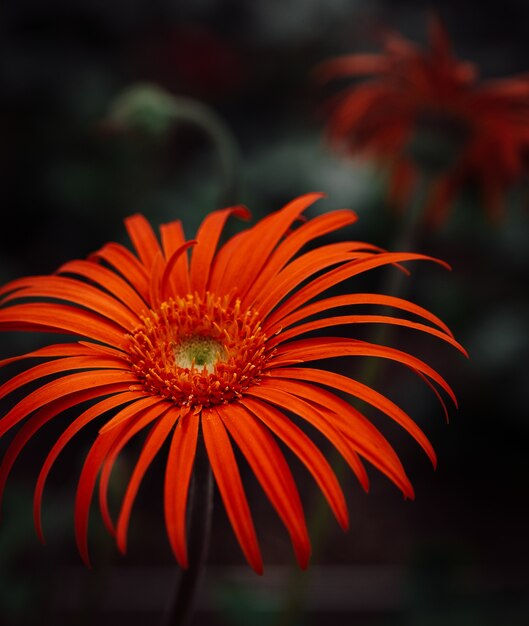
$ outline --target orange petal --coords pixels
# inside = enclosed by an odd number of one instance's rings
[[[43,276],[32,279],[27,286],[8,295],[2,300],[2,304],[20,298],[33,298],[40,297],[61,299],[88,309],[113,321],[128,330],[133,329],[140,323],[139,315],[133,313],[118,300],[99,289],[75,279],[68,278],[61,276]]]
[[[100,344],[94,344],[80,342],[76,343],[55,344],[38,349],[21,355],[4,359],[0,361],[0,368],[15,362],[28,358],[43,358],[56,357],[79,356],[85,356],[97,354],[92,346],[97,346]],[[120,352],[114,352],[113,356],[120,356]]]
[[[263,564],[254,526],[235,457],[225,428],[222,421],[215,411],[205,409],[202,413],[202,428],[207,452],[215,479],[217,484],[228,516],[238,541],[247,560],[251,567],[259,574],[263,574]]]
[[[189,275],[184,274],[184,278],[185,282],[182,282],[182,258],[187,258],[187,249],[197,244],[196,239],[183,244],[175,250],[167,262],[161,281],[160,290],[161,299],[164,300],[176,295],[184,295],[190,292],[190,280]]]
[[[59,398],[38,411],[19,429],[9,445],[2,460],[0,467],[0,501],[1,501],[6,482],[14,463],[23,449],[36,432],[49,421],[65,410],[89,400],[106,395],[127,391],[127,386],[119,385],[110,385],[102,388],[88,389]]]
[[[150,270],[149,295],[148,301],[150,308],[158,308],[163,300],[163,297],[161,293],[161,286],[163,274],[166,267],[166,263],[160,250],[156,255],[153,260]]]
[[[151,267],[157,254],[162,254],[162,251],[150,224],[142,214],[135,214],[125,219],[125,226],[132,242],[144,266],[149,270]]]
[[[392,480],[401,490],[405,496],[414,499],[413,488],[395,451],[381,433],[362,413],[334,394],[320,387],[316,387],[304,382],[298,382],[282,379],[277,382],[270,379],[263,381],[262,387],[277,389],[299,397],[307,401],[314,409],[326,415],[328,420],[343,434],[357,452]]]
[[[116,438],[103,463],[99,480],[99,501],[100,509],[103,521],[108,531],[114,536],[116,532],[108,504],[108,488],[113,468],[120,453],[130,440],[156,417],[157,413],[144,411],[139,419],[135,419],[119,430],[120,435]],[[168,410],[172,410],[171,406]]]
[[[278,388],[269,385],[265,386],[254,386],[249,388],[246,394],[264,400],[292,412],[307,421],[324,435],[340,453],[356,476],[364,489],[368,492],[369,486],[369,480],[363,464],[356,453],[347,442],[338,428],[330,421],[326,415],[316,410],[306,402]]]
[[[169,402],[164,398],[154,395],[147,395],[143,394],[143,397],[133,406],[126,407],[121,411],[115,415],[100,428],[99,433],[103,434],[112,430],[121,425],[135,416],[138,410],[148,409],[150,407],[162,404],[169,404]]]
[[[243,242],[247,231],[242,231],[230,238],[218,251],[213,260],[210,272],[209,290],[213,293],[218,293],[227,291],[223,287],[224,278],[230,268],[234,263],[237,264],[239,256],[239,244]]]
[[[314,239],[356,222],[358,218],[354,212],[348,209],[343,209],[320,215],[310,220],[289,234],[278,246],[250,289],[243,303],[249,309],[264,289],[302,247]]]
[[[125,335],[119,326],[89,311],[61,304],[34,303],[16,305],[0,310],[0,328],[8,330],[25,330],[30,328],[44,332],[55,332],[68,333],[93,339],[117,347],[124,345],[125,341]]]
[[[138,293],[129,283],[124,280],[115,272],[92,261],[77,260],[66,263],[56,272],[59,274],[72,274],[84,277],[102,287],[113,295],[127,306],[130,310],[139,315],[145,311],[146,305]]]
[[[75,532],[78,549],[85,564],[90,568],[87,539],[87,535],[89,512],[93,493],[99,472],[109,452],[117,440],[131,427],[127,424],[103,434],[99,435],[90,449],[83,465],[77,488],[74,514],[75,524]],[[143,428],[160,414],[156,411],[157,407],[143,411],[139,408],[138,419],[134,426],[141,424]]]
[[[280,320],[288,314],[329,288],[347,279],[366,271],[387,265],[415,260],[428,260],[439,264],[449,269],[448,265],[438,259],[424,255],[409,253],[384,253],[348,263],[325,273],[300,289],[282,305],[273,312],[268,321],[270,325]]]
[[[0,386],[0,399],[22,386],[38,379],[52,374],[79,369],[88,369],[93,370],[106,369],[129,370],[127,363],[121,359],[114,359],[110,357],[90,356],[75,356],[62,358],[52,361],[47,361],[32,368],[28,369],[13,377]]]
[[[87,567],[91,567],[88,549],[88,534],[87,536],[89,512],[94,489],[100,469],[108,452],[116,439],[120,434],[120,429],[101,435],[100,434],[92,445],[84,462],[77,488],[76,495],[74,515],[74,521],[76,541],[79,552],[83,561]]]
[[[44,543],[41,521],[41,505],[43,492],[48,475],[57,458],[68,443],[83,427],[107,411],[112,409],[122,404],[136,400],[142,395],[137,392],[125,392],[116,394],[97,403],[85,411],[71,423],[56,441],[47,456],[41,468],[34,491],[33,511],[36,530],[40,540]]]
[[[147,270],[132,252],[120,244],[114,243],[108,243],[103,248],[92,254],[91,258],[100,259],[105,261],[117,270],[134,288],[147,303],[149,295],[149,282]]]
[[[212,262],[218,243],[221,233],[228,218],[232,215],[234,215],[246,220],[250,219],[250,214],[247,208],[243,206],[236,206],[210,213],[204,220],[198,230],[196,237],[198,244],[194,249],[191,258],[190,274],[191,280],[191,293],[196,291],[199,295],[203,296],[208,285]]]
[[[319,449],[304,432],[282,413],[270,405],[253,398],[244,397],[239,401],[257,417],[292,450],[312,475],[323,493],[341,527],[345,530],[349,525],[346,501],[337,479],[332,469]]]
[[[122,384],[130,386],[137,382],[135,376],[129,372],[125,372],[113,370],[101,370],[97,371],[85,371],[63,376],[44,385],[29,394],[22,399],[0,420],[0,437],[32,412],[61,397],[88,389],[96,389],[112,384]]]
[[[450,397],[457,407],[457,400],[452,390],[446,381],[435,370],[419,359],[402,351],[385,346],[381,346],[358,340],[347,339],[332,337],[326,337],[322,339],[308,339],[290,343],[279,349],[270,364],[271,366],[275,365],[275,357],[281,362],[281,356],[289,360],[298,359],[303,362],[314,360],[344,356],[369,356],[389,359],[405,365],[415,371],[421,372],[437,383]]]
[[[241,406],[236,403],[225,405],[218,405],[217,411],[226,427],[247,460],[251,468],[273,506],[289,532],[294,548],[297,560],[302,570],[308,566],[311,549],[302,506],[296,486],[288,465],[279,447],[269,432],[254,416]]]
[[[304,380],[329,386],[352,395],[376,408],[390,417],[399,424],[419,443],[430,459],[434,468],[436,464],[436,455],[430,443],[423,432],[403,410],[386,397],[364,384],[333,372],[309,368],[280,368],[274,371],[274,378],[292,378],[298,380]]]
[[[176,250],[185,243],[185,236],[180,219],[170,223],[160,225],[161,240],[165,258],[168,263]],[[179,286],[182,291],[189,292],[190,288],[189,266],[187,254],[183,254],[173,261],[174,265],[171,271],[172,277],[175,285]]]
[[[236,253],[239,263],[233,263],[227,267],[223,277],[223,293],[228,292],[234,288],[243,297],[255,280],[266,263],[268,258],[279,241],[295,220],[312,204],[323,196],[323,194],[313,193],[301,196],[292,201],[279,211],[270,215],[252,228],[244,232],[238,243]]]
[[[273,283],[256,298],[255,306],[263,317],[267,316],[269,312],[293,290],[313,275],[334,265],[343,264],[357,259],[370,258],[373,254],[362,252],[350,252],[350,242],[340,242],[319,247],[298,257],[283,269],[274,279]]]
[[[264,326],[264,330],[269,336],[273,335],[280,330],[285,328],[312,315],[338,307],[356,305],[379,305],[398,309],[409,312],[425,319],[438,327],[448,335],[453,336],[449,328],[439,318],[420,306],[401,298],[379,294],[360,294],[347,294],[323,299],[299,309],[293,313],[288,315],[274,325],[269,326],[268,319]]]
[[[141,419],[156,419],[156,422],[150,431],[142,449],[127,487],[118,519],[116,530],[117,545],[123,554],[126,550],[127,534],[131,511],[140,484],[148,468],[158,453],[178,417],[178,411],[172,408],[168,410],[166,405],[152,407],[143,414]]]
[[[186,515],[189,486],[195,457],[198,435],[199,417],[192,415],[187,415],[180,418],[175,428],[169,452],[166,469],[164,492],[164,510],[168,537],[175,556],[182,567],[187,568],[188,564],[186,536]]]

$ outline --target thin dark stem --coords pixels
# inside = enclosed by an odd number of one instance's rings
[[[190,623],[197,591],[200,583],[209,546],[211,524],[213,504],[213,481],[211,469],[203,441],[199,439],[195,461],[191,488],[189,512],[189,534],[188,549],[189,567],[181,572],[169,610],[163,621],[163,626],[186,626]]]
[[[402,252],[411,251],[414,245],[417,230],[431,191],[433,182],[433,178],[424,172],[418,179],[416,190],[408,210],[403,218],[401,227],[395,241],[392,246],[392,252]],[[390,268],[391,270],[388,281],[383,286],[382,293],[393,296],[402,295],[403,283],[407,275],[400,271],[395,272],[394,268]]]
[[[418,180],[416,189],[408,210],[403,218],[401,227],[391,248],[390,252],[405,252],[413,250],[418,228],[433,184],[433,178],[424,172]],[[397,297],[404,297],[408,283],[406,284],[407,274],[390,266],[386,271],[385,279],[380,290],[381,294]],[[382,371],[383,362],[376,359],[370,359],[362,373],[362,382],[367,385],[372,386]],[[371,339],[371,343],[380,344],[387,343],[396,327],[386,324],[377,325]],[[381,315],[391,315],[392,307],[387,307],[380,312]]]

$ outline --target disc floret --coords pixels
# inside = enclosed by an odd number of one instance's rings
[[[221,298],[207,292],[204,297],[194,294],[168,299],[157,308],[150,311],[142,318],[143,324],[129,336],[129,356],[133,370],[139,377],[147,391],[171,400],[181,406],[206,406],[225,403],[239,397],[251,384],[258,384],[263,370],[270,356],[266,348],[267,337],[262,330],[258,312],[251,309],[241,310],[240,300],[231,301],[228,297]]]

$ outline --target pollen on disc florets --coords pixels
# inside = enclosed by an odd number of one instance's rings
[[[267,337],[262,330],[258,313],[252,309],[242,310],[239,299],[232,302],[226,297],[221,298],[207,292],[204,297],[194,294],[169,299],[143,317],[143,324],[129,336],[129,356],[133,370],[142,381],[146,391],[160,395],[182,406],[206,406],[228,402],[238,397],[252,384],[256,384],[269,357],[266,348]]]

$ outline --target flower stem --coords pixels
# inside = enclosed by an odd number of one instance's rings
[[[221,173],[222,184],[219,195],[219,206],[224,207],[232,204],[239,196],[239,175],[240,167],[239,163],[240,159],[238,146],[231,132],[220,116],[215,113],[210,107],[191,99],[179,96],[173,96],[174,108],[174,121],[193,125],[207,137],[218,156]]]
[[[220,171],[220,189],[217,201],[219,206],[228,206],[238,201],[240,188],[240,157],[237,143],[232,133],[221,117],[210,107],[194,99],[173,94],[153,83],[136,83],[119,94],[111,104],[107,118],[103,122],[103,127],[134,130],[140,131],[145,136],[158,140],[165,137],[178,125],[192,125],[206,138],[217,157]]]
[[[411,251],[414,247],[418,227],[431,191],[435,179],[425,171],[419,177],[413,198],[407,211],[401,222],[401,227],[391,247],[391,252]],[[407,285],[406,281],[407,275],[402,271],[398,271],[394,266],[386,269],[386,275],[379,293],[396,297],[403,297]],[[370,386],[374,384],[376,379],[381,372],[383,361],[370,359],[367,364],[362,374],[362,382]],[[387,324],[379,324],[376,328],[371,339],[371,343],[380,344],[387,342],[395,328]],[[391,315],[392,308],[387,306],[380,314],[385,315]]]
[[[392,247],[392,251],[403,251],[411,249],[434,179],[424,171],[420,177],[411,203]],[[302,606],[307,595],[310,581],[310,570],[304,571],[294,569],[286,584],[284,599],[277,622],[277,626],[294,626],[305,622],[302,615]],[[312,561],[320,558],[329,537],[332,517],[326,501],[318,496],[308,517],[309,532],[312,542]],[[406,274],[392,267],[380,291],[385,295],[396,296],[402,295]],[[359,378],[365,385],[372,386],[382,369],[383,362],[378,359],[368,359]],[[329,461],[338,480],[343,484],[346,479],[348,467],[339,453],[334,451]],[[376,344],[384,343],[388,340],[392,327],[386,324],[378,326],[372,340]]]
[[[416,237],[416,233],[434,182],[434,178],[425,171],[419,177],[413,198],[408,209],[401,222],[401,228],[392,246],[392,252],[408,251],[412,249]],[[402,271],[395,272],[392,267],[392,271],[387,282],[383,286],[382,292],[386,295],[395,296],[401,294],[406,276]]]
[[[205,448],[204,442],[200,439],[198,443],[194,466],[190,498],[189,515],[189,540],[188,547],[189,567],[183,570],[179,579],[169,608],[163,620],[163,626],[186,626],[190,621],[194,606],[196,595],[202,576],[209,545],[213,504],[213,481],[210,463]]]

